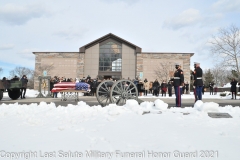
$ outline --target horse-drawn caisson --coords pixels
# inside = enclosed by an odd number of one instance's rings
[[[6,91],[8,92],[8,96],[13,100],[15,100],[19,98],[21,94],[22,82],[13,78],[14,79],[8,80],[0,80],[0,101],[3,97],[3,92]]]

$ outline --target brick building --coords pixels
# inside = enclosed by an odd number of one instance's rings
[[[35,78],[34,88],[37,89],[39,81],[38,80],[38,76],[43,74],[41,73],[45,66],[51,69],[46,73],[50,76],[57,76],[69,78],[80,78],[90,76],[93,78],[99,77],[100,78],[107,78],[111,77],[117,79],[128,78],[133,79],[137,77],[141,79],[147,78],[149,81],[153,81],[157,78],[160,79],[156,72],[162,70],[161,74],[165,74],[162,72],[167,72],[168,76],[165,78],[171,77],[174,71],[174,63],[180,63],[184,72],[185,80],[189,82],[190,80],[190,59],[195,53],[175,53],[153,52],[142,52],[141,48],[113,34],[110,33],[79,48],[79,52],[33,52],[35,55],[35,70],[38,74]]]

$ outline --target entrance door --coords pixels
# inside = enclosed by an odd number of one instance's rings
[[[105,74],[104,79],[108,79],[112,78],[112,76],[108,76],[106,75]]]

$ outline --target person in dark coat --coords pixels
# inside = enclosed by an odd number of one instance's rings
[[[160,85],[157,79],[153,82],[153,86],[152,84],[153,88],[152,86],[153,93],[153,97],[154,95],[157,96],[159,95],[159,89]]]
[[[23,75],[21,79],[22,84],[21,93],[21,99],[24,98],[25,98],[26,91],[28,80],[26,76],[27,75]]]
[[[186,94],[189,94],[189,83],[187,82],[186,81],[185,86]]]
[[[142,81],[141,82],[141,79],[137,85],[138,92],[138,96],[143,96],[143,93],[145,89],[144,90],[144,85]]]
[[[98,86],[98,83],[96,79],[94,79],[92,83],[92,89],[91,87],[92,96],[96,96],[96,90]]]
[[[19,81],[19,77],[15,76],[13,76],[15,77],[10,80],[14,81]]]
[[[162,98],[164,94],[166,98],[167,86],[167,85],[164,79],[162,83],[161,82],[161,86]]]
[[[240,93],[240,82],[238,83],[239,89],[238,93],[239,91]]]
[[[211,82],[209,83],[210,95],[212,94],[213,96],[213,92],[214,84]]]
[[[185,92],[185,86],[186,85],[182,86],[182,96]]]
[[[203,83],[202,90],[202,95],[204,95],[205,87]]]
[[[167,83],[169,97],[172,97],[172,81],[169,81],[168,84]]]
[[[50,87],[51,95],[53,98],[53,94],[52,89],[54,88],[55,80],[54,78],[51,78],[50,83]]]
[[[237,82],[234,77],[233,79],[232,77],[232,80],[230,84],[231,84],[232,100],[233,98],[234,100],[234,96],[235,94],[235,98],[236,100],[236,95],[237,89],[236,84],[237,86]]]
[[[6,77],[3,77],[2,81],[4,89],[4,92],[6,92],[8,87],[9,87],[9,82],[8,82]]]

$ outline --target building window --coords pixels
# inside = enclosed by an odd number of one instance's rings
[[[100,45],[99,65],[99,71],[106,71],[121,72],[122,70],[122,49],[121,45],[118,44],[114,42],[110,41],[102,45]]]

